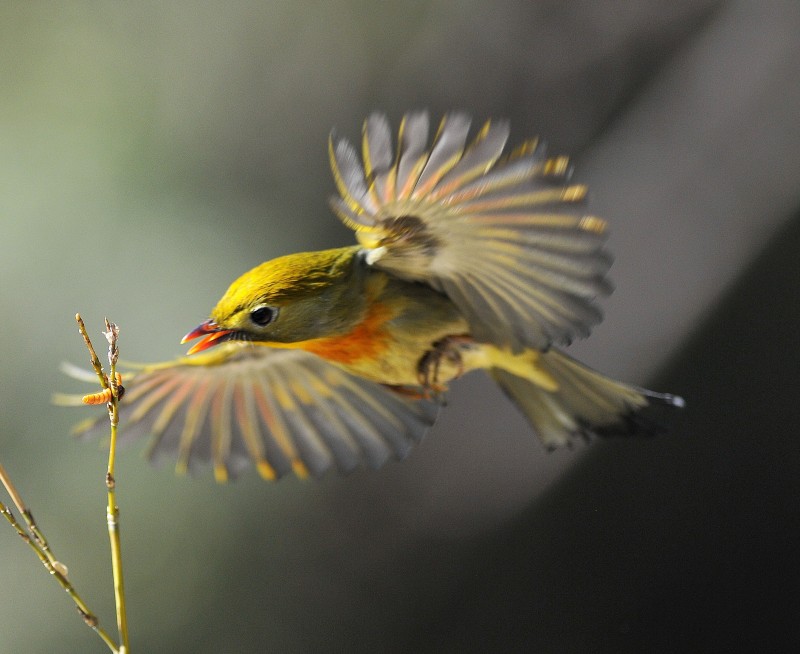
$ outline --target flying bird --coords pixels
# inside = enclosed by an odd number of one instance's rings
[[[329,201],[334,213],[355,232],[357,244],[323,251],[292,254],[260,264],[233,282],[206,320],[182,339],[195,342],[183,359],[141,367],[125,379],[126,392],[120,406],[124,437],[149,436],[148,457],[175,457],[179,473],[210,461],[217,479],[223,482],[251,461],[263,477],[274,480],[291,471],[300,476],[319,475],[333,467],[344,473],[360,466],[378,468],[390,458],[403,459],[434,421],[450,382],[471,371],[482,370],[497,383],[548,448],[566,444],[578,436],[648,433],[651,425],[641,412],[652,404],[683,406],[682,398],[615,381],[581,364],[559,348],[586,335],[602,318],[596,299],[609,293],[606,220],[584,213],[586,186],[570,183],[570,167],[565,157],[548,157],[542,144],[532,139],[507,152],[508,122],[488,122],[469,140],[471,120],[461,112],[444,116],[431,140],[429,114],[415,111],[402,118],[395,145],[387,117],[375,112],[364,121],[360,154],[351,143],[333,133],[329,141],[330,164],[338,193]]]

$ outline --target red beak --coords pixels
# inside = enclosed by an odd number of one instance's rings
[[[201,340],[196,343],[188,350],[187,356],[207,349],[227,339],[228,335],[234,332],[233,330],[225,329],[220,329],[213,320],[207,320],[188,333],[182,338],[181,343],[183,344],[194,339],[202,337]]]

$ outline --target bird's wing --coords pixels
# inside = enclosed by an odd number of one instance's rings
[[[448,295],[468,319],[474,338],[517,349],[525,347],[545,348],[587,335],[602,316],[594,300],[612,289],[605,276],[612,260],[603,248],[607,223],[580,210],[587,187],[570,183],[568,162],[565,157],[547,158],[543,146],[532,140],[504,156],[509,129],[506,122],[486,123],[467,146],[470,119],[460,113],[444,117],[429,147],[429,120],[426,112],[407,114],[401,122],[395,155],[388,121],[382,114],[373,114],[364,123],[361,158],[347,140],[331,136],[329,148],[332,171],[339,193],[330,203],[338,216],[356,232],[360,242],[369,250],[367,261],[404,279],[423,282]]]
[[[377,468],[391,458],[402,459],[436,419],[437,407],[430,402],[407,399],[382,386],[351,375],[313,355],[299,350],[279,350],[233,342],[220,345],[210,352],[166,363],[143,366],[138,372],[122,377],[125,390],[120,405],[121,440],[150,435],[147,458],[177,457],[176,471],[183,472],[210,461],[217,479],[223,482],[252,460],[262,476],[273,480],[292,470],[300,476],[320,475],[333,466],[344,473],[362,465]],[[106,416],[77,427],[78,434],[102,434],[108,427]],[[58,404],[80,404],[79,396],[59,396],[54,399]],[[74,368],[65,368],[66,373],[79,377]]]

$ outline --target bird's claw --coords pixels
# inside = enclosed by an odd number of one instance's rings
[[[424,396],[428,399],[438,399],[447,389],[447,383],[439,381],[442,363],[449,363],[456,367],[456,372],[451,378],[459,377],[464,371],[464,364],[461,353],[462,346],[467,342],[463,336],[449,336],[434,343],[432,348],[424,354],[418,365],[418,376],[419,384],[423,390]]]

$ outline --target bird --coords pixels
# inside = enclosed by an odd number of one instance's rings
[[[607,274],[612,260],[606,248],[608,221],[586,212],[587,186],[571,182],[572,169],[567,156],[548,156],[544,143],[533,138],[509,149],[509,121],[488,121],[475,131],[470,116],[460,112],[447,113],[433,130],[428,111],[412,111],[403,116],[395,137],[386,114],[374,112],[363,123],[360,152],[349,140],[332,131],[327,149],[336,190],[329,203],[334,214],[355,233],[357,243],[327,250],[284,255],[248,270],[232,283],[204,322],[184,336],[182,343],[194,342],[185,356],[168,362],[138,366],[127,372],[119,416],[124,438],[150,437],[146,453],[151,460],[174,459],[179,474],[211,465],[216,480],[226,481],[251,463],[264,479],[275,480],[293,471],[298,477],[319,476],[334,468],[345,474],[359,467],[378,468],[391,459],[403,460],[434,422],[455,379],[478,370],[488,375],[516,407],[548,450],[584,437],[649,434],[656,428],[645,412],[651,406],[682,407],[683,398],[617,381],[578,362],[563,350],[576,338],[586,338],[603,317],[597,302],[613,290]],[[99,431],[97,420],[77,430],[87,435]],[[66,372],[81,377],[74,366]]]

